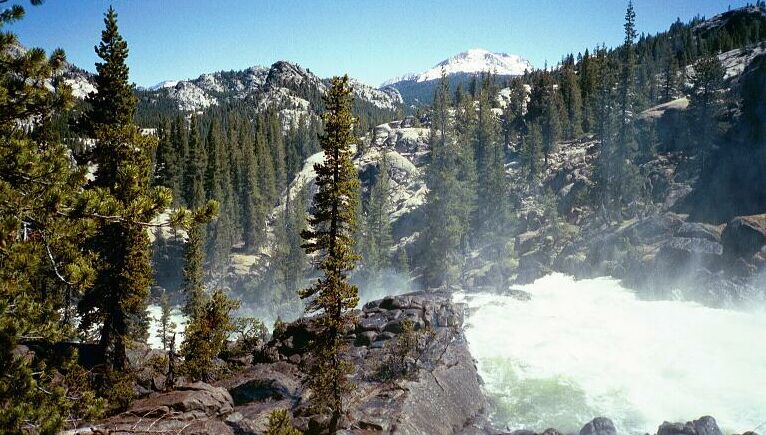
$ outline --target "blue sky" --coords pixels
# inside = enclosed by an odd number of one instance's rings
[[[426,70],[443,59],[470,48],[481,48],[525,56],[537,67],[556,63],[564,53],[581,51],[603,41],[610,47],[620,43],[626,0],[387,0],[234,0],[48,0],[40,7],[27,6],[27,18],[6,28],[18,34],[25,45],[51,49],[60,47],[66,50],[69,61],[91,71],[96,58],[92,47],[99,41],[103,13],[111,3],[118,10],[120,28],[130,47],[131,79],[139,85],[148,86],[164,80],[194,78],[202,73],[245,68],[254,65],[268,65],[282,59],[297,62],[323,77],[344,73],[374,85],[397,75]],[[654,33],[665,29],[678,17],[685,21],[698,14],[708,16],[745,4],[746,0],[635,0],[638,32]],[[21,1],[12,0],[2,6]]]

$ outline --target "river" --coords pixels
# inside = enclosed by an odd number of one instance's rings
[[[713,415],[724,433],[766,428],[766,315],[761,308],[748,312],[709,308],[688,301],[648,301],[639,299],[632,291],[621,287],[618,280],[602,278],[577,281],[565,275],[554,274],[517,288],[531,295],[531,300],[524,301],[513,297],[488,294],[457,294],[456,299],[469,305],[465,332],[489,397],[493,403],[492,422],[500,428],[542,430],[549,427],[576,432],[596,415],[612,418],[620,433],[654,433],[663,421],[688,421],[704,415]]]

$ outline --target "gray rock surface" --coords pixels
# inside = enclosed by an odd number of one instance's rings
[[[579,435],[617,435],[617,432],[613,423],[610,419],[603,417],[597,417],[588,423],[580,430]]]
[[[713,417],[705,416],[693,421],[684,423],[674,423],[664,422],[658,429],[657,435],[722,435],[722,433]]]

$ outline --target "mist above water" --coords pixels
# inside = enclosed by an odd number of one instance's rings
[[[746,312],[707,308],[692,302],[641,300],[613,279],[603,278],[576,281],[568,276],[555,274],[518,288],[532,295],[529,301],[489,294],[457,295],[457,299],[468,303],[470,310],[466,323],[466,335],[488,393],[494,403],[493,422],[501,428],[542,430],[549,427],[576,432],[596,415],[612,418],[620,433],[654,433],[663,421],[688,421],[706,415],[714,416],[725,433],[753,430],[766,422],[766,315],[762,309]]]

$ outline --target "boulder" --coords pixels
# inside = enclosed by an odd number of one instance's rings
[[[617,435],[617,432],[613,423],[610,419],[603,417],[597,417],[582,427],[579,433],[581,435]]]
[[[378,334],[373,331],[364,331],[356,335],[356,339],[354,345],[358,347],[371,345],[375,340]]]
[[[253,402],[267,400],[272,401],[289,400],[296,403],[299,399],[301,392],[301,375],[294,365],[283,361],[271,364],[257,364],[242,372],[238,373],[233,377],[217,383],[217,386],[224,388],[228,391],[235,405],[239,406]]]
[[[676,269],[674,273],[678,272],[677,268],[695,267],[700,266],[712,270],[720,265],[723,251],[723,247],[720,243],[699,238],[672,237],[661,245],[656,261],[661,262],[662,267],[671,270]]]
[[[736,217],[729,222],[724,229],[722,235],[722,240],[725,256],[730,259],[743,258],[748,259],[766,245],[766,214],[747,216]]]
[[[522,301],[529,301],[533,298],[528,292],[521,290],[512,288],[502,292],[502,295],[511,297],[517,300]]]
[[[233,412],[233,399],[224,388],[214,386],[201,382],[197,382],[179,387],[173,391],[158,394],[134,402],[128,411],[99,423],[66,432],[68,435],[83,434],[107,433],[116,435],[146,433],[206,434],[213,433],[225,435],[234,434],[230,427],[222,420]]]
[[[520,234],[516,237],[515,246],[516,253],[519,255],[522,255],[534,249],[539,243],[540,231],[528,231]]]
[[[224,416],[232,412],[234,402],[232,397],[226,389],[201,382],[197,382],[180,386],[176,390],[160,394],[136,401],[125,414],[140,417],[159,417],[165,415],[173,415],[178,419],[188,420],[201,419]]]
[[[657,435],[722,435],[722,433],[713,417],[705,416],[693,421],[684,423],[674,423],[664,422],[658,429]]]
[[[381,332],[385,326],[387,322],[386,317],[380,315],[371,316],[362,318],[358,321],[357,326],[357,331],[362,332],[366,331]]]
[[[523,254],[519,260],[519,265],[517,273],[517,282],[523,284],[532,282],[544,276],[550,272],[550,265],[551,261],[550,256],[550,251],[542,250],[536,250]]]
[[[628,237],[633,244],[645,244],[655,242],[672,236],[681,226],[684,222],[682,217],[673,213],[666,213],[659,215],[655,215],[644,218],[633,223],[624,228],[621,232],[623,236]]]
[[[713,242],[720,243],[721,241],[722,227],[708,224],[692,222],[685,222],[677,229],[674,235],[676,237],[702,239]]]

